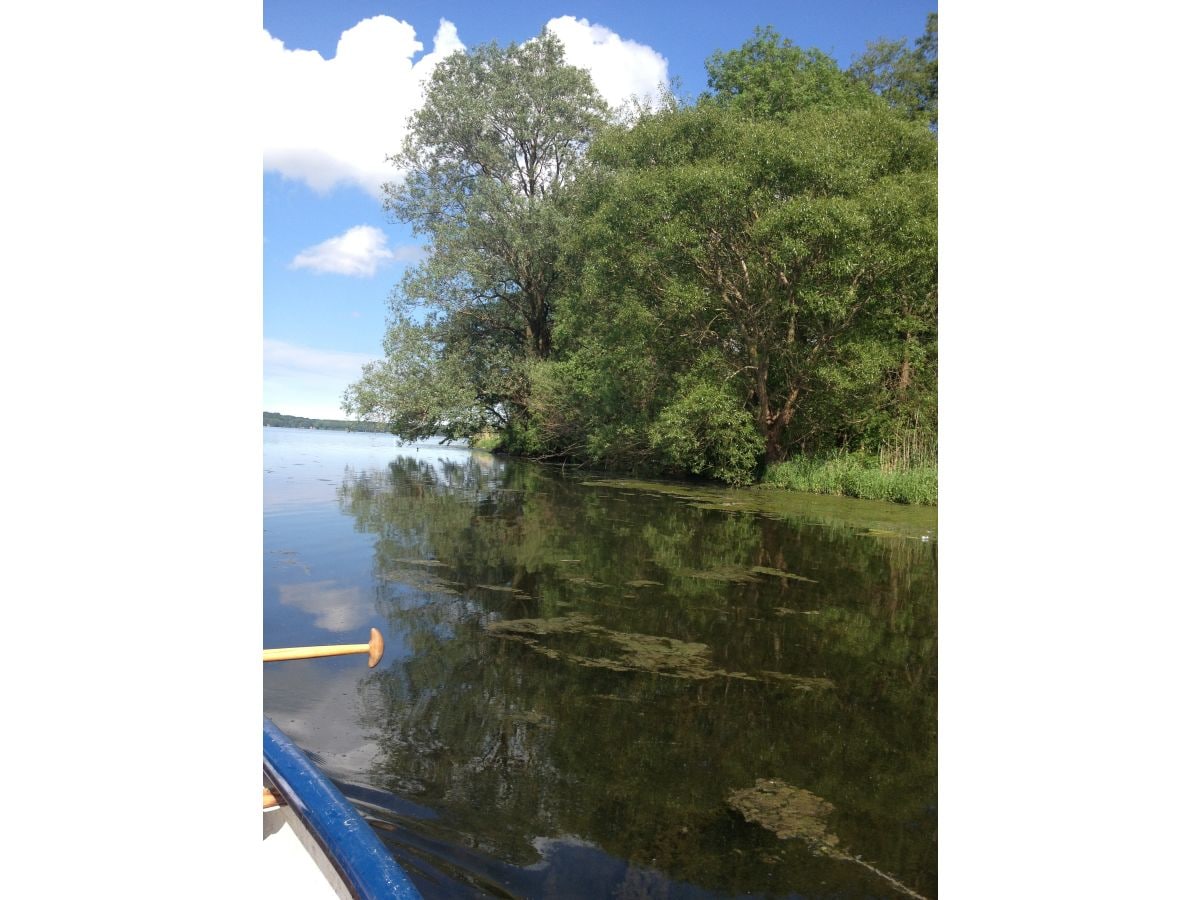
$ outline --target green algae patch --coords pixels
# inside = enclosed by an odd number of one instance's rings
[[[619,670],[639,670],[686,678],[710,678],[718,671],[711,668],[708,646],[702,643],[692,643],[664,637],[633,633],[607,632],[604,636],[616,645],[621,655],[619,660],[598,659],[578,661]]]
[[[798,575],[781,570],[764,566],[753,566],[749,571],[759,574],[774,576],[792,580],[813,583],[818,583],[817,580]]]
[[[503,636],[544,636],[582,630],[592,627],[590,617],[583,614],[575,613],[566,616],[540,619],[519,619],[488,623],[486,627],[489,632]]]
[[[566,616],[542,619],[523,619],[489,623],[485,628],[493,635],[518,640],[549,658],[565,660],[586,667],[610,669],[616,671],[641,671],[681,678],[709,678],[718,673],[710,666],[708,645],[685,642],[671,638],[634,633],[616,632],[593,623],[590,618],[580,613]],[[548,647],[545,637],[571,635],[592,639],[584,642],[595,653],[572,652],[572,648]]]
[[[731,793],[726,802],[749,822],[760,825],[783,839],[801,838],[808,843],[818,852],[827,855],[839,842],[837,836],[828,831],[826,821],[835,808],[828,801],[804,789],[796,788],[781,781],[758,779],[753,787]]]
[[[887,873],[840,846],[839,838],[828,829],[827,819],[835,811],[832,804],[809,791],[773,779],[758,779],[753,787],[732,792],[727,799],[728,805],[750,823],[757,824],[777,835],[781,840],[800,839],[817,855],[860,866],[886,882],[899,891],[918,900],[927,900],[923,896]]]
[[[537,619],[518,619],[487,623],[485,630],[493,636],[522,643],[541,655],[589,668],[604,668],[614,671],[641,672],[683,679],[704,680],[720,677],[747,681],[784,683],[802,692],[834,688],[833,682],[824,678],[813,678],[766,671],[759,676],[717,668],[712,663],[709,645],[661,636],[615,631],[597,624],[585,614],[574,613],[566,616]]]
[[[712,485],[697,485],[675,482],[613,478],[584,480],[581,484],[594,487],[655,493],[684,501],[697,508],[735,513],[755,513],[769,518],[801,522],[806,524],[844,526],[871,530],[924,540],[937,540],[937,507],[912,505],[801,492],[761,485],[745,488],[728,488]]]
[[[450,568],[447,564],[436,562],[418,562],[406,560],[394,560],[393,562],[403,565],[408,564],[411,568],[394,568],[383,571],[380,576],[385,582],[405,585],[410,588],[421,591],[440,592],[457,595],[465,585],[442,577],[441,567]]]
[[[782,683],[801,691],[812,691],[833,689],[834,684],[830,679],[821,677],[809,677],[769,671],[761,671],[760,680]]]
[[[678,573],[681,576],[707,581],[713,581],[733,584],[748,583],[760,583],[761,579],[757,578],[750,570],[731,567],[722,567],[708,570],[680,569]]]
[[[585,576],[567,576],[565,580],[573,584],[581,585],[587,587],[604,588],[609,586],[605,583],[596,581]]]
[[[713,510],[727,512],[731,512],[743,510],[754,510],[748,502],[723,500],[719,501],[696,500],[688,504],[694,508],[704,510]]]

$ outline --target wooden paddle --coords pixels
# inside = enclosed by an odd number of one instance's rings
[[[360,653],[368,653],[368,666],[374,668],[383,655],[384,645],[381,633],[375,628],[371,628],[369,643],[273,649],[263,651],[263,662],[313,658]]]

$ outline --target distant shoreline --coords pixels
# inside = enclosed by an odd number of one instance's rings
[[[274,427],[306,428],[322,430],[329,430],[361,432],[388,433],[388,427],[385,423],[342,420],[316,419],[263,411],[263,425]]]

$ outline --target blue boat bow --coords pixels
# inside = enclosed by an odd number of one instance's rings
[[[346,890],[360,900],[419,900],[420,894],[372,829],[345,797],[297,746],[264,715],[264,741],[263,758],[264,774],[271,783],[273,790],[295,814],[341,879]]]

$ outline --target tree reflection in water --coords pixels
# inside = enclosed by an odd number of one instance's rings
[[[597,480],[475,453],[463,463],[399,457],[384,474],[347,473],[339,492],[340,508],[374,539],[378,609],[413,652],[376,670],[362,694],[383,760],[360,780],[436,812],[436,819],[402,822],[407,829],[518,867],[538,865],[549,839],[582,842],[619,861],[620,883],[655,872],[665,896],[690,887],[719,895],[749,892],[888,896],[898,892],[872,866],[928,898],[936,893],[936,542],[801,511],[756,508],[752,494]],[[739,813],[728,800],[767,778],[829,802],[828,829],[871,866],[856,866],[775,834]],[[595,895],[608,897],[621,885],[599,883]]]

